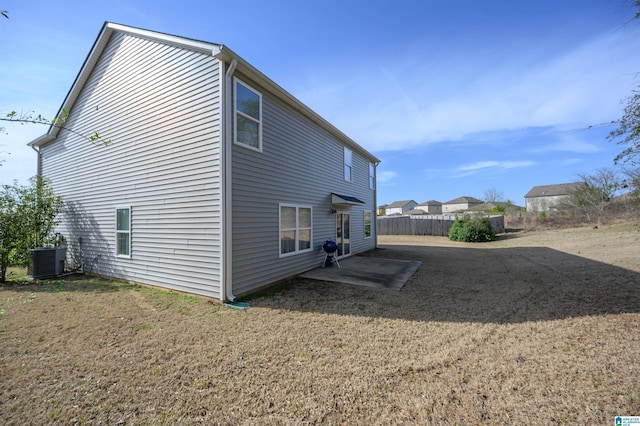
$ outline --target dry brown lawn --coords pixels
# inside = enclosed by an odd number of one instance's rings
[[[615,226],[506,234],[490,244],[455,243],[439,237],[380,237],[381,249],[367,255],[420,260],[424,263],[400,292],[297,279],[250,300],[251,308],[241,311],[187,296],[98,279],[80,278],[0,287],[0,423],[5,425],[44,424],[247,424],[443,424],[447,425],[514,424],[612,424],[615,415],[640,415],[640,228],[636,223]]]

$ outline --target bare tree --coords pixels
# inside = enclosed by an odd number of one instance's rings
[[[487,202],[494,202],[503,201],[504,197],[504,193],[496,188],[493,187],[486,190],[485,189],[484,196],[484,201]]]
[[[620,145],[627,146],[624,150],[615,157],[614,161],[616,164],[625,163],[633,165],[640,165],[640,85],[638,88],[634,89],[631,95],[621,101],[625,104],[623,116],[618,120],[613,121],[618,127],[611,131],[607,137],[608,141],[613,141]],[[638,9],[634,16],[629,22],[640,20],[640,0],[635,0],[634,4]]]
[[[604,217],[607,207],[614,196],[623,186],[620,174],[617,170],[609,168],[600,168],[591,173],[582,173],[577,175],[584,184],[574,191],[561,208],[571,211],[578,216],[583,216],[588,221],[597,220],[599,223]]]

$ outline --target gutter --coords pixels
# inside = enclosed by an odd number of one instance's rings
[[[42,161],[40,153],[40,146],[49,142],[56,138],[48,133],[41,136],[26,145],[31,147],[37,154],[37,175],[42,175]]]
[[[232,78],[238,63],[234,57],[230,63],[228,68],[225,73],[225,78],[223,88],[223,101],[225,106],[223,110],[224,117],[223,126],[223,140],[221,144],[222,164],[222,248],[223,252],[222,277],[222,300],[234,301],[232,271],[232,157],[231,159],[233,141],[232,128],[233,109],[232,86]],[[221,61],[223,65],[225,61]]]

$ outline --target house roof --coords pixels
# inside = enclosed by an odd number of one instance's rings
[[[442,204],[460,204],[464,203],[473,204],[480,204],[484,202],[473,197],[467,196],[462,196],[449,201],[448,201]]]
[[[176,46],[210,55],[228,63],[236,61],[238,70],[256,80],[263,87],[283,101],[291,106],[321,127],[372,162],[379,164],[380,160],[323,118],[223,44],[219,44],[143,29],[111,22],[105,22],[95,42],[83,64],[57,115],[60,116],[64,110],[70,111],[99,60],[113,33],[119,32]],[[36,147],[54,140],[60,129],[52,124],[46,133],[28,144]]]
[[[421,206],[430,206],[434,205],[438,206],[444,204],[440,202],[435,200],[430,200],[419,204],[418,207]]]
[[[525,198],[545,197],[550,196],[555,196],[568,195],[572,193],[581,187],[582,187],[586,184],[583,182],[574,182],[572,183],[566,183],[549,185],[535,186],[525,195]]]
[[[411,200],[402,200],[400,201],[395,201],[385,207],[388,208],[398,208],[406,206],[408,204],[413,202],[413,203],[417,204],[415,201]]]

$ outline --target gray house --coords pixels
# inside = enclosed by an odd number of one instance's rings
[[[525,196],[526,210],[532,212],[538,212],[554,210],[565,201],[567,201],[573,192],[585,186],[585,182],[574,182],[570,183],[536,186],[534,186]]]
[[[449,213],[460,212],[468,210],[484,202],[473,197],[467,196],[462,196],[446,202],[442,204],[442,213]]]
[[[392,215],[403,214],[407,213],[417,206],[417,202],[413,200],[403,200],[399,201],[395,201],[385,207],[385,215]]]
[[[30,143],[38,152],[38,172],[51,180],[55,192],[63,197],[66,206],[59,229],[68,242],[68,262],[96,274],[227,300],[321,265],[324,255],[321,246],[325,240],[336,240],[341,258],[376,247],[376,168],[379,160],[225,46],[106,22],[60,109],[71,112],[63,128],[52,126],[46,134]],[[96,131],[113,142],[107,146],[87,140],[85,136]]]

